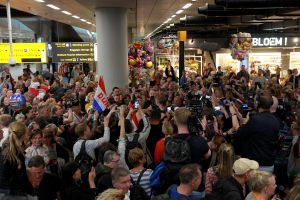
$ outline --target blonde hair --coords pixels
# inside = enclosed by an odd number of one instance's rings
[[[234,161],[235,161],[235,155],[233,147],[229,144],[228,143],[224,143],[220,145],[218,153],[218,162],[217,171],[217,175],[219,178],[223,178],[230,177],[232,174],[233,169],[232,169]]]
[[[101,195],[97,197],[97,200],[124,200],[125,196],[124,192],[123,191],[119,189],[115,189],[111,188],[106,190],[102,193],[101,194]]]
[[[19,122],[12,122],[9,126],[9,134],[7,146],[3,149],[3,155],[5,159],[13,163],[16,163],[19,170],[21,168],[22,162],[19,157],[19,155],[23,154],[23,151],[21,139],[25,134],[27,129],[25,125],[23,123]]]
[[[162,127],[162,131],[165,135],[166,136],[172,136],[174,133],[174,129],[172,125],[169,121],[164,121]]]
[[[255,192],[261,192],[263,189],[264,188],[270,184],[270,178],[274,177],[274,175],[272,173],[264,171],[259,171],[257,170],[252,173],[250,178],[249,181],[251,190]]]
[[[188,121],[189,116],[190,118],[191,113],[187,108],[183,107],[179,107],[174,113],[175,123],[176,121],[177,126],[180,125],[187,125]]]
[[[285,200],[293,200],[300,199],[300,185],[294,185],[296,186],[292,187],[285,198]]]

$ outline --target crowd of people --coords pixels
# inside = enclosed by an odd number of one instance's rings
[[[94,98],[97,85],[94,72],[82,72],[79,66],[75,66],[74,77],[64,77],[65,66],[57,72],[32,74],[29,68],[23,70],[24,74],[14,81],[7,66],[3,68],[0,81],[0,113],[0,199],[79,200],[107,199],[126,200],[168,199],[247,200],[291,200],[300,199],[300,137],[300,111],[299,106],[300,96],[299,79],[297,70],[292,71],[286,78],[280,77],[280,68],[273,74],[263,70],[249,74],[243,65],[238,73],[231,72],[227,74],[219,67],[215,70],[210,63],[203,71],[203,75],[182,73],[182,77],[177,77],[169,62],[166,71],[157,71],[150,82],[141,80],[139,84],[123,88],[116,87],[108,94],[109,108],[99,113],[93,106]]]

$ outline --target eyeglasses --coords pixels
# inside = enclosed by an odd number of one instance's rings
[[[121,160],[119,159],[118,160],[114,160],[110,161],[113,162],[117,163]]]

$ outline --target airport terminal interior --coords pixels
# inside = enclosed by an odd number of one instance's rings
[[[300,0],[0,0],[0,200],[213,200],[300,200]]]

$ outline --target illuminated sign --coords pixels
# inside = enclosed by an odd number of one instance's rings
[[[13,56],[15,59],[17,64],[18,63],[46,63],[47,61],[46,48],[46,44],[44,43],[13,43]],[[0,63],[4,63],[4,64],[8,63],[8,61],[10,57],[10,47],[9,43],[0,43]]]
[[[94,60],[94,43],[81,42],[76,43],[76,42],[68,42],[64,43],[52,43],[52,51],[53,57],[52,62],[67,62],[72,63],[83,62],[93,62]]]
[[[277,47],[286,46],[288,45],[288,41],[287,37],[267,37],[265,38],[252,38],[252,43],[254,47]]]

